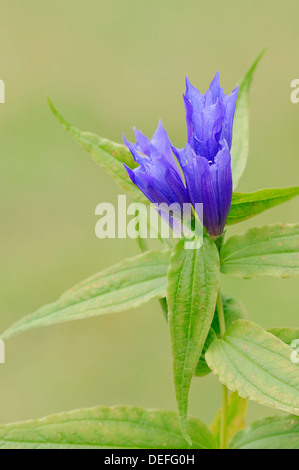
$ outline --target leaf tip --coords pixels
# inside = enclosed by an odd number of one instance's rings
[[[192,447],[192,441],[190,437],[187,433],[186,430],[183,430],[182,433],[184,438],[189,446]]]
[[[57,119],[63,127],[67,130],[69,130],[71,126],[69,122],[67,122],[55,107],[52,101],[49,96],[46,96],[49,106],[52,112]]]
[[[54,115],[57,112],[49,96],[47,94],[46,97],[48,104],[50,108]]]
[[[191,448],[192,446],[192,441],[188,433],[187,432],[187,417],[179,414],[179,423],[181,431],[183,437],[186,441]]]
[[[252,75],[256,68],[259,63],[264,55],[267,49],[267,47],[264,47],[261,52],[260,52],[250,68],[248,72],[248,74]]]

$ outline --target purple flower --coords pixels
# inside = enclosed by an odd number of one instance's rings
[[[169,204],[176,202],[182,207],[184,202],[190,202],[196,209],[196,203],[203,203],[203,223],[210,235],[216,237],[222,234],[231,205],[232,195],[232,179],[230,150],[232,142],[232,134],[233,122],[238,92],[238,87],[229,95],[224,94],[219,82],[218,71],[207,92],[203,95],[186,79],[186,92],[183,96],[185,105],[187,126],[187,138],[188,142],[183,149],[177,149],[171,145],[166,132],[161,123],[150,142],[142,133],[135,130],[136,144],[131,144],[125,141],[139,167],[133,170],[126,168],[131,179],[153,203],[165,202]],[[184,183],[173,156],[173,151],[181,167],[184,177]]]
[[[179,150],[173,149],[179,161],[183,171],[191,203],[203,203],[203,223],[210,234],[215,237],[222,234],[231,205],[232,195],[232,178],[230,148],[231,150],[233,121],[238,93],[238,87],[229,95],[225,95],[219,83],[219,73],[217,72],[207,91],[203,96],[186,78],[186,92],[183,96],[185,105],[187,126],[187,136],[188,142],[184,149]]]
[[[170,142],[166,131],[160,121],[157,129],[151,141],[134,127],[134,131],[136,139],[136,144],[129,143],[124,136],[124,141],[131,152],[135,160],[139,165],[136,169],[132,170],[125,165],[128,174],[132,181],[145,195],[152,203],[157,204],[165,203],[169,205],[176,203],[181,207],[185,203],[189,202],[189,196],[181,177],[179,170],[172,152]]]

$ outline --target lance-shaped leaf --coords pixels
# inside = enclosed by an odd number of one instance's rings
[[[56,302],[43,306],[34,313],[27,316],[15,323],[1,335],[1,339],[6,339],[11,336],[36,327],[42,327],[64,322],[86,318],[99,315],[114,313],[134,308],[156,297],[160,298],[165,297],[166,293],[167,272],[168,268],[170,251],[150,251],[126,260],[91,277],[72,288],[60,297]]]
[[[282,341],[287,344],[291,346],[292,342],[298,340],[299,342],[299,328],[294,328],[282,327],[280,328],[271,328],[267,330],[269,332],[280,339]]]
[[[192,439],[192,447],[185,441],[180,431],[177,414],[169,411],[147,410],[141,408],[125,406],[112,407],[114,408],[102,407],[73,411],[47,417],[43,419],[0,426],[0,449],[98,449],[102,448],[109,449],[125,448],[136,449],[182,449],[195,448],[206,449],[215,448],[215,441],[207,426],[197,419],[189,418],[188,431]]]
[[[168,278],[167,295],[170,331],[172,348],[174,381],[182,431],[186,437],[187,414],[188,404],[188,395],[191,381],[201,354],[213,319],[219,283],[219,258],[216,244],[205,234],[201,249],[186,250],[184,239],[178,242],[171,256]]]
[[[216,337],[220,335],[220,330],[217,307],[216,305],[213,321],[207,338],[199,361],[196,368],[195,373],[196,376],[201,377],[205,376],[211,371],[206,362],[205,358],[205,354],[212,342]],[[246,317],[247,313],[246,309],[242,303],[242,302],[224,295],[222,295],[223,311],[225,319],[225,324],[227,329],[235,320]]]
[[[125,146],[100,137],[95,134],[88,132],[84,132],[73,126],[63,118],[63,117],[54,106],[50,99],[48,99],[51,110],[60,123],[81,147],[88,152],[97,163],[107,172],[109,176],[113,178],[119,186],[131,195],[136,200],[148,204],[149,202],[142,193],[131,181],[124,167],[124,163],[131,168],[135,168],[136,164],[130,152]]]
[[[231,237],[224,245],[221,251],[221,272],[247,279],[260,277],[266,275],[285,278],[294,277],[299,275],[299,224],[278,224],[257,228],[251,229],[244,234]]]
[[[231,442],[229,447],[232,449],[263,449],[267,450],[284,449],[299,449],[299,418],[296,416],[278,416],[263,419],[254,423],[247,429],[236,434]]]
[[[231,208],[226,223],[229,225],[235,224],[246,220],[271,208],[288,201],[299,194],[299,187],[289,187],[291,188],[273,189],[266,189],[250,193],[233,193]]]
[[[234,189],[236,188],[246,166],[248,155],[249,127],[249,93],[254,71],[261,58],[264,53],[264,51],[259,54],[259,55],[243,79],[239,87],[239,92],[236,107],[233,130],[233,137],[231,154],[232,162],[231,160]]]
[[[251,322],[244,320],[237,320],[227,331],[223,339],[215,339],[206,353],[206,360],[210,368],[223,384],[227,386],[231,391],[237,391],[241,397],[250,399],[266,406],[279,409],[299,416],[299,365],[292,362],[291,358],[293,349],[271,334],[267,332],[261,327]]]
[[[230,394],[228,401],[227,418],[227,437],[228,443],[238,430],[239,431],[245,427],[245,417],[246,417],[248,401],[246,399],[242,398],[235,392]],[[220,409],[217,413],[215,418],[213,422],[209,427],[213,434],[219,447],[220,444],[221,420],[222,414],[222,410]]]

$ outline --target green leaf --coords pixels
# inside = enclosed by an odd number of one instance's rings
[[[210,373],[212,371],[211,370],[208,366],[205,359],[205,354],[208,349],[212,343],[217,337],[216,333],[215,332],[211,326],[208,335],[203,347],[201,355],[196,367],[194,374],[197,377],[203,377]]]
[[[230,394],[228,401],[227,424],[227,437],[228,443],[238,430],[239,431],[245,427],[245,421],[247,410],[248,401],[246,399],[242,398],[235,392]],[[213,422],[209,427],[213,434],[219,447],[220,442],[221,420],[222,410],[220,409],[217,413],[215,418]]]
[[[218,379],[232,391],[237,391],[240,396],[270,407],[279,409],[299,416],[299,364],[294,364],[291,360],[293,349],[259,326],[246,320],[237,320],[227,331],[224,338],[214,340],[206,354],[207,363]]]
[[[1,335],[1,339],[6,339],[11,336],[36,327],[42,327],[64,322],[86,318],[99,315],[114,313],[134,308],[156,297],[161,298],[166,296],[166,282],[170,251],[150,251],[126,260],[91,277],[72,288],[60,297],[56,302],[43,306],[34,313],[25,317],[14,324]]]
[[[281,328],[271,328],[267,330],[267,331],[280,339],[280,340],[289,345],[295,340],[299,340],[299,328],[291,328],[283,327]]]
[[[232,147],[231,151],[232,163],[231,161],[234,188],[236,188],[246,166],[248,155],[249,125],[249,95],[253,74],[260,60],[264,53],[264,51],[259,54],[259,55],[243,79],[239,87],[239,92],[236,106],[236,110],[234,119],[233,134]]]
[[[299,195],[299,187],[289,187],[291,188],[275,189],[266,189],[250,193],[233,193],[231,208],[226,223],[229,225],[235,224],[246,220],[271,208],[288,201],[298,195]]]
[[[85,449],[96,448],[115,449],[119,448],[142,449],[186,449],[190,448],[180,432],[177,414],[169,411],[147,410],[135,407],[118,406],[113,408],[103,407],[73,411],[47,417],[43,419],[0,426],[0,449]],[[215,441],[208,428],[200,420],[191,418],[188,424],[188,431],[192,439],[192,448],[208,449],[215,448]]]
[[[136,200],[147,204],[150,202],[143,194],[131,181],[124,167],[124,163],[131,168],[135,168],[136,164],[131,154],[126,146],[111,141],[100,137],[95,134],[88,132],[84,132],[74,127],[68,122],[63,117],[57,110],[52,103],[50,99],[48,99],[51,110],[60,123],[81,147],[88,152],[97,163],[107,172],[109,176],[113,178],[119,186],[127,192]]]
[[[172,347],[174,380],[180,420],[182,431],[187,439],[186,431],[188,400],[188,395],[191,381],[204,346],[213,318],[219,284],[219,258],[216,245],[206,234],[203,239],[203,244],[200,249],[192,250],[185,249],[185,241],[180,239],[171,256],[168,277],[167,296],[170,332]]]
[[[220,330],[217,307],[216,305],[213,321],[200,358],[195,371],[195,376],[201,377],[205,376],[211,371],[206,362],[205,358],[205,354],[212,342],[216,337],[216,335],[220,336]],[[222,295],[222,299],[226,328],[228,328],[232,323],[238,319],[246,317],[247,312],[243,304],[239,301],[224,295]]]
[[[224,245],[221,251],[221,271],[226,274],[234,275],[246,279],[255,278],[267,275],[284,278],[294,277],[299,275],[299,224],[278,224],[257,228],[251,229],[244,234],[231,237]]]
[[[299,449],[299,418],[296,416],[288,416],[284,417],[278,416],[264,419],[256,422],[247,429],[236,434],[230,444],[230,449],[263,449],[267,450],[284,449]]]

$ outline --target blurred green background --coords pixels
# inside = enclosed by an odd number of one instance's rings
[[[137,248],[132,240],[98,240],[94,233],[96,205],[101,202],[116,202],[119,189],[58,124],[50,112],[46,100],[47,93],[64,116],[76,126],[120,142],[122,131],[131,139],[134,124],[150,136],[161,117],[175,146],[183,146],[186,136],[182,94],[185,74],[203,92],[218,69],[226,92],[230,92],[262,49],[267,46],[267,52],[256,72],[251,95],[250,157],[246,173],[239,184],[239,191],[251,191],[264,187],[278,187],[298,185],[299,155],[298,117],[299,106],[290,102],[290,81],[298,77],[299,5],[297,0],[287,2],[260,0],[242,1],[180,0],[50,0],[2,0],[0,22],[0,77],[6,84],[6,104],[0,105],[0,186],[1,190],[0,281],[0,331],[41,305],[53,301],[65,290],[86,277],[136,253]],[[0,422],[28,419],[66,410],[97,405],[132,404],[147,407],[176,409],[168,332],[157,302],[153,302],[133,311],[36,330],[10,340],[6,344],[6,364],[0,366]],[[224,293],[243,299],[251,319],[265,326],[298,326],[298,281],[267,278],[251,281],[222,278]],[[190,399],[190,412],[209,423],[220,403],[220,386],[211,373],[206,379],[194,379]],[[294,200],[229,230],[232,234],[255,225],[279,221],[295,223],[298,219],[298,200]],[[276,412],[253,404],[250,408],[248,421]]]

